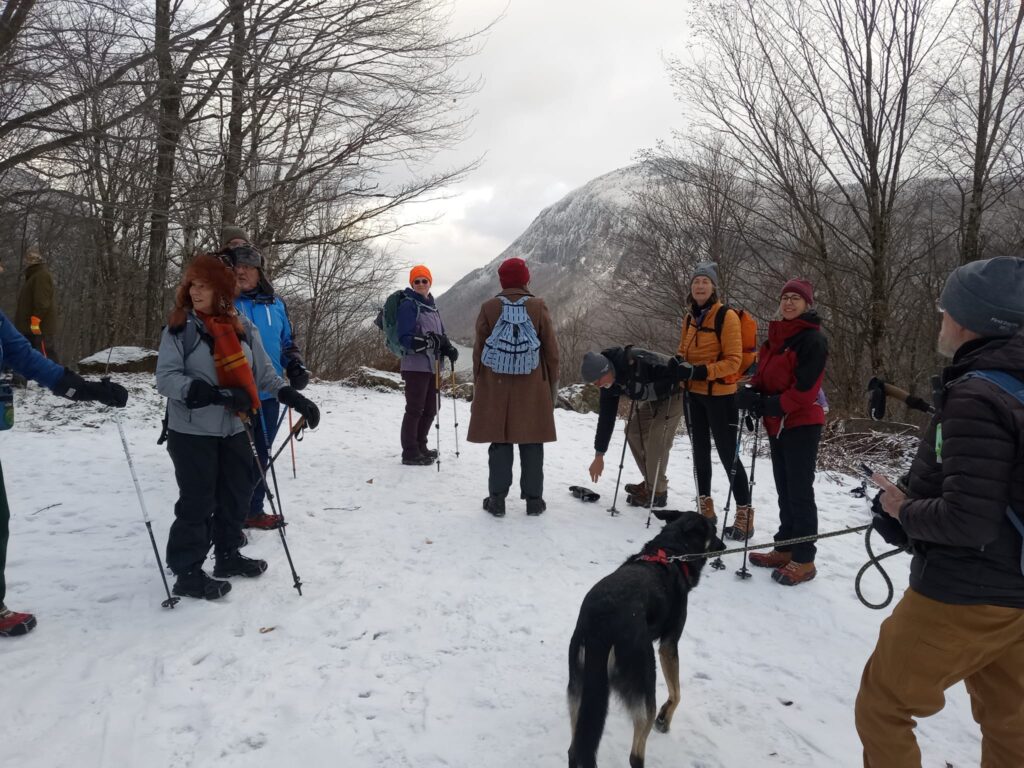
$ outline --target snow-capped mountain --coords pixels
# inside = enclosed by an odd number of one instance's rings
[[[598,292],[599,286],[613,274],[623,255],[622,244],[616,233],[633,194],[641,189],[645,182],[644,166],[638,164],[607,173],[578,188],[542,211],[522,234],[490,263],[467,274],[437,299],[449,334],[460,340],[471,341],[474,323],[481,303],[501,291],[497,276],[497,268],[506,258],[519,257],[527,261],[531,274],[531,290],[545,299],[558,324],[570,317]]]

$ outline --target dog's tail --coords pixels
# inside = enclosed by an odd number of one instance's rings
[[[610,690],[609,679],[609,656],[612,646],[605,640],[594,640],[585,645],[572,642],[570,670],[570,698],[578,694],[578,712],[570,753],[570,768],[590,768],[596,765],[596,757],[606,720]],[[584,655],[581,680],[579,675],[578,660],[580,651]]]

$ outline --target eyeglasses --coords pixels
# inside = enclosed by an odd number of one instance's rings
[[[781,296],[781,301],[790,303],[803,300],[802,296],[795,294],[786,294]]]
[[[423,278],[418,278],[413,280],[413,285],[430,285],[430,280]]]

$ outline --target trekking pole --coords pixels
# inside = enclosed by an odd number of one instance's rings
[[[295,446],[295,442],[290,442],[291,452],[291,456],[293,472],[293,479],[297,479],[296,463]],[[287,408],[290,433],[293,428],[292,423],[292,411],[291,406]],[[270,448],[268,443],[268,453]],[[276,482],[276,476],[275,478],[275,484]]]
[[[751,473],[750,471],[749,486],[752,501],[755,484],[755,477],[756,461],[758,452],[761,420],[756,419],[754,429],[754,442],[752,452]],[[748,526],[746,531],[744,540],[743,563],[741,569],[736,572],[736,575],[743,579],[751,578],[752,574],[748,571],[747,565],[749,540],[752,526]]]
[[[291,429],[285,441],[269,461],[268,466],[274,465],[277,459],[293,439],[297,441],[301,439],[300,435],[307,425],[304,417],[300,417],[299,421]]]
[[[653,505],[657,487],[660,480],[660,472],[663,461],[667,456],[671,449],[671,444],[667,447],[665,446],[671,403],[671,398],[667,398],[665,402],[665,416],[663,423],[661,444],[661,451],[656,466],[656,470],[653,485],[648,488],[649,494],[648,515],[645,527],[649,528],[653,509]]]
[[[437,471],[440,472],[441,460],[440,437],[440,419],[441,397],[441,365],[440,358],[435,359],[435,417],[436,445],[437,455],[436,459]]]
[[[268,484],[265,471],[260,461],[254,438],[251,419],[248,414],[240,414],[240,418],[249,443],[253,459],[258,469],[272,513],[281,516],[282,524],[278,529],[280,537],[293,578],[293,586],[301,597],[302,594],[302,583],[295,569],[284,531],[284,518],[275,504],[275,496]]]
[[[695,451],[692,433],[692,425],[691,398],[689,390],[684,389],[684,418],[686,426],[688,440],[690,444],[691,454],[691,463],[694,482],[696,509],[703,514],[700,501],[701,496],[699,486],[699,480],[696,466],[695,455]]]
[[[620,461],[612,506],[608,510],[611,516],[616,516],[621,513],[616,508],[617,495],[619,491],[622,473],[624,466],[624,457],[628,443],[628,438],[629,430],[636,408],[636,401],[631,399],[631,403],[626,425],[624,441]]]
[[[124,430],[118,413],[114,411],[113,416],[118,429],[123,449],[125,453],[130,472],[140,505],[142,515],[156,559],[167,597],[161,604],[162,607],[173,609],[181,598],[172,596],[169,587],[163,565],[156,542],[141,486],[139,481]],[[104,376],[102,380],[106,382],[110,381],[109,376]]]
[[[723,517],[722,532],[720,537],[724,540],[734,489],[734,484],[741,451],[741,444],[744,422],[742,413],[737,410],[738,416],[737,432],[736,441],[736,447],[729,475],[729,484],[726,502],[723,513]],[[721,570],[725,568],[720,556],[710,563],[714,569]]]
[[[458,440],[458,429],[459,425],[457,415],[457,399],[456,388],[457,380],[455,371],[454,362],[450,360],[451,368],[451,392],[453,403],[452,407],[453,411],[455,453],[457,460],[460,456]]]

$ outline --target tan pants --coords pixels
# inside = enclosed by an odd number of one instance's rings
[[[636,410],[627,428],[626,437],[633,456],[649,489],[652,485],[652,479],[658,475],[655,493],[661,493],[667,491],[668,483],[666,472],[670,451],[683,411],[683,398],[681,394],[659,401],[640,401],[635,404]]]
[[[913,732],[916,718],[931,716],[944,708],[944,690],[963,680],[970,696],[973,714],[982,731],[981,768],[1019,768],[1024,765],[1024,609],[982,605],[952,605],[931,600],[909,588],[891,615],[882,624],[877,645],[864,670],[855,708],[857,730],[863,745],[864,765],[868,768],[921,768],[921,755]]]

